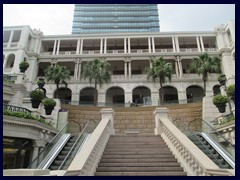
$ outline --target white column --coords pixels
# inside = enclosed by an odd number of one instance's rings
[[[148,38],[148,43],[149,53],[151,53],[151,40],[149,36]]]
[[[124,61],[124,74],[126,80],[127,78],[127,63],[128,62]]]
[[[130,36],[128,39],[128,53],[131,53],[131,47],[130,40]]]
[[[3,68],[3,70],[6,66],[7,61],[7,57],[4,57]]]
[[[200,40],[202,48],[202,51],[205,52],[205,50],[203,42],[202,36],[200,36]]]
[[[78,65],[79,63],[77,59],[75,63],[74,75],[74,79],[77,80],[78,72]]]
[[[107,52],[107,39],[105,37],[104,42],[104,54],[108,53]]]
[[[103,38],[101,38],[100,43],[100,54],[102,54],[103,48]]]
[[[173,52],[176,52],[175,41],[173,35],[172,38],[172,42],[173,48]]]
[[[124,53],[127,53],[127,41],[125,37],[124,40]]]
[[[199,53],[200,51],[201,53],[201,49],[199,41],[199,37],[197,35],[196,37],[197,45]]]
[[[76,78],[80,80],[81,76],[81,70],[82,62],[80,60],[78,68],[78,78]]]
[[[80,54],[82,54],[83,48],[83,41],[85,40],[81,39],[80,50]]]
[[[7,46],[7,48],[11,47],[12,40],[14,32],[12,29],[9,39]]]
[[[132,76],[131,71],[131,61],[129,61],[129,79],[131,79],[131,74]]]
[[[176,49],[177,52],[180,52],[179,44],[178,37],[175,37],[175,41]]]
[[[55,40],[54,43],[53,51],[53,55],[55,55],[56,49],[57,40]]]
[[[60,44],[60,40],[58,40],[57,52],[56,55],[59,55]]]
[[[176,76],[179,77],[179,71],[178,66],[178,62],[179,61],[175,60],[175,66]]]
[[[154,37],[150,38],[152,39],[152,45],[153,53],[155,53],[155,42]]]
[[[180,56],[178,56],[178,60],[179,68],[179,73],[181,79],[182,77],[183,72],[182,68],[182,64]]]
[[[76,54],[79,54],[80,47],[81,39],[78,39],[77,43]]]

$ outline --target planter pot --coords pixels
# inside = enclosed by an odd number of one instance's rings
[[[54,108],[52,107],[44,107],[45,111],[46,116],[47,115],[51,115],[52,111]]]
[[[45,84],[43,83],[38,83],[38,86],[41,90],[43,88]]]
[[[22,73],[26,73],[24,72],[28,69],[24,68],[20,68],[20,72]]]
[[[31,100],[32,104],[32,108],[38,108],[40,104],[42,101],[38,100]]]
[[[224,113],[226,110],[226,106],[228,105],[224,104],[219,104],[215,106],[218,108],[218,109],[220,113]]]

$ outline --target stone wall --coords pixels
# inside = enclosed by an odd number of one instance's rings
[[[115,114],[114,115],[114,127],[116,133],[123,133],[129,129],[135,129],[142,133],[149,133],[154,134],[155,123],[153,113],[156,107],[150,106],[152,107],[115,107],[114,110]],[[181,122],[182,119],[187,125],[187,126],[191,126],[191,129],[196,129],[201,127],[202,107],[202,103],[190,103],[192,104],[187,104],[171,105],[167,106],[169,109],[169,119],[173,121],[176,126],[181,129],[185,126]],[[82,129],[89,119],[92,119],[96,121],[99,122],[101,118],[100,110],[103,107],[85,107],[74,105],[62,105],[62,108],[66,108],[69,112],[68,117],[70,122],[69,127],[70,132],[77,131],[79,124]]]

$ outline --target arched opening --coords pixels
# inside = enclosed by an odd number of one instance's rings
[[[94,105],[94,94],[95,88],[91,87],[89,87],[82,89],[80,92],[80,97],[79,104],[84,105]]]
[[[113,87],[109,88],[106,92],[106,106],[124,106],[125,100],[124,93],[124,89],[123,89],[119,87]]]
[[[72,91],[68,88],[62,87],[64,88],[59,88],[58,91],[56,89],[54,93],[54,98],[58,97],[59,100],[60,98],[61,103],[68,104],[72,101],[71,100]]]
[[[213,94],[214,96],[218,94],[221,94],[220,87],[220,85],[215,85],[213,88]]]
[[[10,54],[7,59],[6,67],[4,68],[12,68],[14,65],[15,59],[15,55],[14,54]]]
[[[186,89],[187,98],[187,102],[189,103],[202,101],[202,97],[203,99],[205,92],[204,94],[204,89],[202,87],[194,85],[190,86]]]
[[[164,86],[163,89],[163,103],[178,103],[178,92],[176,88],[171,86]]]
[[[132,92],[132,102],[136,104],[137,105],[149,105],[153,104],[151,102],[151,92],[149,88],[144,86],[139,86],[135,88],[134,88]]]

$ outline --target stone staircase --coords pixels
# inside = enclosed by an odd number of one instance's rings
[[[177,161],[163,140],[160,136],[148,135],[140,135],[114,135],[110,136],[109,140],[96,170],[95,176],[186,176],[186,173]]]

